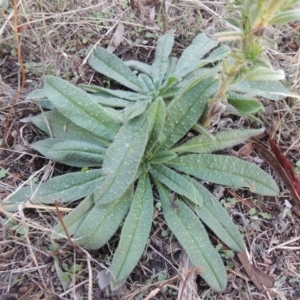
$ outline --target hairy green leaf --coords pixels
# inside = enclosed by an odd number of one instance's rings
[[[32,117],[31,121],[40,129],[45,132],[50,136],[60,139],[65,140],[72,140],[86,142],[108,146],[111,142],[108,140],[100,137],[87,130],[84,129],[78,126],[69,120],[55,109],[51,111],[45,112],[36,116]]]
[[[233,187],[239,187],[248,188],[252,192],[260,194],[273,196],[277,195],[279,191],[276,182],[266,173],[257,166],[237,158],[228,156],[211,154],[192,154],[178,157],[166,163],[176,169],[204,180]]]
[[[45,150],[45,142],[53,139],[46,139],[41,141],[31,144],[31,148],[37,150],[49,159],[68,165],[76,167],[80,167],[101,166],[105,154],[107,149],[100,146],[85,142],[77,141],[63,141],[56,143],[51,147]]]
[[[148,117],[149,129],[149,138],[146,149],[145,153],[149,153],[155,146],[161,136],[164,127],[166,115],[166,107],[164,102],[162,98],[159,97],[152,103],[148,110],[147,119]]]
[[[274,18],[270,20],[270,24],[280,25],[282,24],[286,24],[292,21],[300,20],[300,9],[292,9],[294,10],[290,10],[279,12],[277,13]]]
[[[170,149],[177,153],[191,152],[194,153],[209,153],[220,150],[226,149],[241,143],[246,140],[252,137],[260,134],[264,132],[265,128],[255,129],[244,130],[238,129],[225,131],[221,131],[215,134],[213,139],[208,135],[200,135],[193,138],[189,140],[180,146]]]
[[[108,149],[105,156],[102,169],[103,173],[107,176],[104,182],[95,193],[95,200],[98,205],[109,203],[122,195],[134,179],[137,170],[142,158],[148,138],[148,123],[144,116],[140,116],[124,124],[116,136],[114,141]]]
[[[112,280],[111,284],[114,289],[118,288],[124,282],[138,262],[143,252],[150,233],[153,211],[153,198],[151,184],[147,174],[143,173],[140,178],[135,193],[128,215],[124,223],[118,247],[114,255],[111,267],[112,275]]]
[[[162,164],[176,157],[177,156],[174,152],[170,151],[163,151],[161,152],[155,153],[155,154],[151,159],[149,162],[152,164]]]
[[[171,30],[159,38],[157,42],[154,61],[152,65],[152,76],[151,76],[154,82],[154,86],[155,86],[157,90],[161,85],[165,77],[167,71],[170,53],[171,53],[174,41],[174,34],[172,30]]]
[[[17,205],[25,201],[30,201],[31,203],[54,204],[56,200],[64,203],[74,201],[84,197],[95,190],[103,181],[101,170],[89,170],[85,172],[81,172],[71,173],[55,177],[49,180],[44,183],[36,184],[19,189],[16,193],[12,194],[10,198],[5,202],[5,206],[11,206],[11,210],[17,210]]]
[[[86,90],[93,93],[96,93],[96,97],[97,95],[110,99],[118,98],[123,99],[130,101],[148,100],[149,96],[134,92],[121,90],[113,90],[111,89],[98,86],[89,85],[85,85],[81,84],[80,86]]]
[[[93,98],[98,103],[104,106],[120,108],[126,107],[128,105],[133,103],[130,101],[124,100],[119,98],[107,97],[100,94],[90,94],[89,96]]]
[[[146,110],[148,103],[145,101],[139,101],[131,105],[128,105],[125,109],[125,120],[129,121],[130,120],[140,115]]]
[[[218,44],[218,42],[211,39],[204,33],[201,33],[195,37],[191,45],[186,48],[179,59],[176,67],[176,71],[173,75],[180,77],[184,76],[194,69],[194,67],[198,65],[201,58],[208,53],[211,49],[215,48]]]
[[[216,250],[211,244],[206,231],[203,225],[189,207],[184,202],[176,200],[176,204],[178,209],[174,210],[169,200],[168,196],[170,192],[159,183],[157,183],[158,188],[164,214],[168,226],[177,238],[180,243],[187,253],[191,261],[195,267],[201,267],[201,272],[200,274],[203,278],[211,287],[217,291],[221,291],[226,288],[227,280],[226,272],[220,256]]]
[[[246,246],[241,235],[225,209],[215,197],[205,188],[195,180],[192,179],[188,176],[184,176],[191,182],[201,195],[203,200],[203,204],[201,207],[190,202],[188,204],[193,210],[208,227],[229,247],[234,250],[240,252],[244,251]]]
[[[241,81],[240,83],[234,84],[230,86],[230,91],[234,91],[247,94],[247,97],[251,98],[257,96],[264,97],[273,100],[281,100],[286,97],[299,97],[299,96],[287,89],[281,82],[275,81]]]
[[[185,177],[181,175],[169,168],[163,165],[152,165],[150,171],[151,175],[157,180],[161,182],[173,191],[178,194],[182,195],[186,197],[191,201],[200,206],[202,205],[202,196],[194,186]]]
[[[204,110],[206,102],[212,94],[214,92],[217,90],[218,84],[213,78],[207,78],[203,79],[201,78],[186,88],[172,101],[173,103],[168,115],[163,132],[163,138],[160,144],[160,148],[163,150],[170,148],[173,145],[188,132],[197,121],[200,117]]]
[[[167,80],[166,80],[164,84],[159,90],[159,94],[160,96],[165,95],[168,90],[177,83],[179,82],[179,79],[176,77],[172,75],[170,75]]]
[[[259,112],[263,112],[266,110],[265,109],[262,103],[257,100],[253,99],[238,99],[228,98],[228,103],[235,107],[238,111],[239,113],[243,115],[254,114]]]
[[[76,239],[76,243],[88,249],[98,249],[108,242],[109,240],[117,230],[126,215],[128,211],[133,198],[133,186],[131,186],[122,196],[115,201],[111,203],[105,205],[99,206],[95,205],[89,213],[78,229],[74,235],[74,239]]]
[[[135,74],[125,65],[123,61],[113,54],[100,47],[95,47],[89,57],[88,61],[91,67],[100,73],[106,76],[115,80],[125,86],[133,90],[141,93],[145,93],[142,88],[141,84]],[[88,49],[88,53],[91,51]]]
[[[78,126],[87,130],[103,138],[113,139],[120,126],[110,115],[108,115],[105,111],[95,100],[82,90],[61,79],[51,76],[46,76],[44,88],[45,89],[50,100],[59,111],[62,114]]]
[[[138,77],[140,81],[142,81],[149,93],[155,93],[155,89],[154,84],[152,80],[148,75],[144,74],[139,74]]]
[[[258,66],[260,67],[255,67],[251,70],[248,71],[246,75],[245,73],[245,80],[250,81],[259,81],[263,80],[274,81],[284,80],[285,78],[285,74],[283,70],[279,69],[280,70],[275,70],[271,69],[268,67]]]
[[[124,64],[131,69],[133,69],[137,71],[145,74],[151,77],[152,73],[152,66],[142,62],[134,60],[127,60],[129,61],[124,61]]]

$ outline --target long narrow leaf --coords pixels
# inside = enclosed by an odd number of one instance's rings
[[[133,181],[144,152],[148,138],[148,123],[144,116],[140,116],[130,121],[123,126],[115,137],[114,141],[108,149],[105,156],[102,169],[103,173],[107,176],[104,182],[95,193],[95,201],[100,205],[108,203],[121,196]]]
[[[191,182],[181,175],[169,168],[165,166],[161,165],[152,165],[150,171],[151,175],[157,180],[161,182],[165,185],[171,190],[178,194],[182,195],[186,197],[191,201],[201,207],[203,202],[201,194],[198,191]]]
[[[191,45],[186,48],[178,61],[176,68],[176,73],[175,71],[176,76],[180,76],[184,75],[188,72],[190,68],[192,68],[196,65],[198,65],[200,59],[205,55],[212,49],[218,45],[218,42],[211,39],[204,33],[201,33],[195,37]]]
[[[124,99],[130,101],[146,100],[150,97],[149,96],[141,94],[141,93],[134,92],[121,90],[115,90],[98,86],[90,85],[85,85],[81,84],[80,86],[86,90],[100,96],[108,98],[108,99],[113,98],[113,99],[117,97],[117,98]]]
[[[207,135],[200,135],[193,138],[189,140],[185,143],[180,146],[170,149],[177,153],[191,152],[196,153],[212,153],[210,152],[226,149],[241,143],[249,138],[264,132],[266,128],[262,128],[257,130],[253,129],[245,130],[233,130],[223,131],[219,132],[214,135],[214,139]]]
[[[147,119],[148,117],[149,127],[149,138],[146,149],[146,153],[150,152],[155,146],[161,136],[164,127],[166,115],[166,107],[164,102],[162,98],[159,97],[152,103],[148,110]]]
[[[202,69],[205,65],[210,64],[223,59],[231,52],[230,48],[227,46],[221,46],[214,50],[210,54],[207,58],[199,60],[199,61],[194,64],[190,64],[186,66],[186,67],[175,72],[173,75],[178,77],[179,78],[185,77],[188,76],[194,72],[195,72]]]
[[[130,60],[128,61],[124,61],[124,64],[130,68],[131,69],[138,71],[140,73],[147,74],[145,75],[151,76],[152,72],[152,66],[142,62],[134,60]]]
[[[95,100],[82,90],[61,79],[51,76],[45,76],[45,84],[44,88],[50,100],[59,111],[62,114],[78,126],[87,130],[103,138],[112,139],[120,127],[120,125],[109,115],[105,111]]]
[[[96,94],[97,95],[91,94],[90,93],[90,97],[94,97],[92,98],[98,102],[96,103],[98,103],[104,106],[113,107],[118,107],[116,108],[122,107],[120,108],[125,107],[130,104],[132,103],[132,102],[122,99],[110,97],[106,97],[102,95]]]
[[[200,78],[195,82],[191,84],[180,93],[173,101],[172,107],[167,118],[163,132],[163,138],[161,144],[161,149],[165,150],[169,148],[173,145],[188,132],[197,121],[200,117],[204,110],[206,102],[214,91],[216,91],[218,84],[213,78],[208,78],[204,79]]]
[[[167,71],[169,60],[169,56],[171,52],[173,46],[174,40],[174,34],[172,30],[171,30],[159,38],[157,42],[154,63],[153,61],[152,68],[152,76],[151,76],[154,82],[156,89],[158,89],[161,85],[164,79],[165,75]]]
[[[164,214],[167,224],[179,241],[180,243],[187,253],[194,266],[198,267],[202,270],[200,274],[203,278],[211,287],[217,291],[221,291],[226,288],[227,280],[226,272],[222,261],[216,249],[212,246],[205,229],[203,225],[189,207],[183,201],[176,201],[178,209],[174,210],[168,198],[169,191],[160,184],[156,182],[159,192],[161,202]]]
[[[95,190],[103,181],[102,174],[100,170],[90,170],[85,172],[81,172],[71,173],[52,178],[44,183],[40,184],[35,184],[31,186],[21,188],[21,189],[10,197],[4,204],[8,206],[13,205],[12,208],[17,209],[17,205],[22,202],[28,200],[32,203],[54,204],[56,200],[64,203],[74,201],[84,197]]]
[[[115,80],[121,84],[133,90],[138,92],[145,93],[142,88],[141,84],[136,76],[124,63],[124,62],[114,55],[104,49],[100,47],[95,47],[90,56],[89,57],[88,61],[92,68],[93,68],[100,73],[106,76]]]
[[[240,159],[228,156],[211,154],[192,154],[176,158],[166,163],[171,167],[204,180],[210,181],[215,183],[222,184],[232,187],[239,187],[248,188],[252,192],[260,194],[274,196],[278,194],[278,188],[275,181],[266,173],[256,166]]]
[[[114,289],[118,288],[124,282],[138,262],[143,252],[150,233],[153,211],[153,198],[151,184],[148,176],[145,172],[141,176],[127,217],[123,226],[118,247],[114,255],[111,267],[112,275],[112,280],[111,284]]]
[[[241,235],[236,226],[231,219],[225,209],[215,197],[205,188],[195,180],[188,176],[184,176],[191,182],[201,195],[203,200],[203,204],[201,207],[194,204],[190,202],[188,204],[193,210],[208,227],[228,246],[232,249],[236,251],[241,252],[245,250],[245,244]]]
[[[61,114],[55,109],[51,111],[45,112],[36,116],[32,117],[31,121],[39,128],[45,132],[50,136],[61,139],[66,140],[74,140],[86,142],[97,143],[101,145],[110,145],[111,142],[108,140],[100,137],[85,129],[78,126],[72,122],[67,118]]]
[[[56,143],[51,147],[45,150],[45,142],[53,139],[47,139],[31,144],[31,148],[38,151],[47,157],[47,158],[70,166],[79,167],[101,166],[105,154],[107,149],[95,144],[85,142],[77,141],[63,141]]]
[[[74,238],[77,244],[83,246],[88,249],[98,249],[108,242],[109,240],[117,230],[123,220],[129,209],[133,196],[133,186],[131,186],[122,196],[115,201],[106,205],[100,206],[95,205],[89,213],[76,232]]]
[[[125,109],[125,113],[124,111],[125,116],[125,120],[128,121],[140,115],[146,110],[148,103],[145,101],[139,101],[131,105],[128,105]]]
[[[280,100],[286,97],[298,97],[300,96],[296,94],[287,89],[281,82],[275,81],[242,81],[238,83],[230,86],[230,90],[242,93],[248,94],[249,98],[257,96],[264,97],[273,100]]]

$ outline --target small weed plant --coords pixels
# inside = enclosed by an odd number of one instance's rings
[[[95,86],[77,87],[61,79],[46,75],[43,89],[34,91],[29,97],[48,110],[32,118],[32,122],[40,129],[48,134],[49,138],[33,143],[31,147],[50,159],[67,165],[82,168],[79,172],[70,173],[53,178],[45,183],[24,187],[10,197],[5,203],[6,210],[13,210],[24,201],[36,203],[52,204],[58,200],[67,203],[84,198],[77,207],[62,220],[75,243],[89,249],[98,249],[107,243],[123,223],[119,243],[110,266],[111,276],[111,286],[114,290],[124,283],[142,255],[148,240],[152,223],[155,201],[160,201],[165,220],[195,266],[201,266],[201,275],[212,288],[218,291],[225,290],[227,282],[226,271],[219,253],[211,243],[203,223],[213,231],[217,237],[231,249],[238,252],[245,251],[245,245],[242,237],[226,211],[216,198],[201,184],[201,180],[237,188],[243,188],[259,194],[273,196],[278,194],[278,187],[272,178],[258,167],[235,157],[212,153],[233,146],[263,132],[265,128],[244,130],[238,129],[221,131],[212,136],[199,122],[204,115],[212,117],[211,110],[213,104],[229,99],[224,106],[234,106],[236,114],[251,116],[264,108],[254,96],[263,96],[277,101],[290,93],[279,81],[277,76],[271,76],[272,81],[263,81],[254,76],[259,68],[268,68],[254,65],[251,71],[241,71],[240,53],[218,43],[203,33],[199,34],[178,60],[170,56],[174,40],[174,33],[170,31],[158,39],[154,62],[150,65],[135,61],[124,62],[103,48],[95,47],[88,49],[89,63],[95,70],[123,85],[127,90],[116,90]],[[52,237],[56,239],[66,237],[62,224],[58,224],[54,229]],[[199,133],[190,138],[188,132],[193,129]]]

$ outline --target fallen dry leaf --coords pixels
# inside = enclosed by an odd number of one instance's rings
[[[262,271],[253,265],[249,260],[246,252],[244,251],[242,252],[237,254],[237,256],[242,266],[247,274],[249,278],[253,283],[260,291],[264,291],[265,287],[270,288],[274,287],[274,278],[266,274]]]
[[[123,37],[125,30],[124,25],[121,23],[119,23],[106,50],[112,53],[113,53],[115,49],[119,46],[123,38]]]
[[[277,174],[284,182],[286,186],[290,192],[293,198],[300,204],[300,184],[298,179],[292,166],[285,156],[282,154],[274,142],[270,139],[271,146],[273,153],[275,150],[275,156],[267,149],[258,142],[254,144],[254,149],[262,159],[269,164],[269,165]]]
[[[297,193],[299,199],[300,193],[300,181],[291,163],[290,162],[284,155],[274,141],[270,138],[269,139],[269,143],[270,141],[271,148],[277,159],[280,164],[284,170],[291,182],[296,193]]]

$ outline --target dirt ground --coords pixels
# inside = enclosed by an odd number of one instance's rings
[[[115,0],[101,1],[26,0],[18,2],[18,14],[14,14],[12,1],[2,1],[0,21],[0,135],[2,144],[0,160],[0,300],[17,299],[218,299],[290,299],[300,299],[300,217],[298,213],[300,204],[294,201],[280,178],[276,176],[267,164],[254,153],[245,159],[261,167],[276,179],[281,191],[277,197],[264,197],[215,185],[207,186],[225,206],[244,236],[250,260],[263,277],[274,280],[273,287],[259,291],[242,267],[237,257],[222,255],[228,272],[228,288],[222,293],[217,293],[210,289],[200,276],[190,275],[187,279],[181,274],[193,268],[180,245],[169,231],[160,213],[156,211],[156,216],[148,244],[140,261],[125,284],[115,292],[106,288],[101,291],[101,272],[109,267],[120,232],[116,234],[106,246],[98,250],[88,252],[83,249],[76,251],[65,241],[54,242],[50,237],[51,230],[58,221],[55,209],[21,208],[17,213],[11,214],[1,210],[1,202],[34,175],[36,180],[44,180],[73,170],[65,166],[49,161],[36,152],[30,149],[29,144],[42,138],[42,133],[30,123],[24,123],[21,119],[39,113],[39,106],[25,99],[28,93],[43,86],[43,76],[50,74],[66,79],[74,84],[87,83],[109,86],[111,82],[97,73],[84,61],[86,47],[97,43],[103,47],[113,47],[114,53],[124,60],[135,59],[151,63],[156,39],[167,29],[173,28],[176,36],[174,54],[178,56],[197,34],[211,26],[220,31],[228,28],[221,18],[225,16],[224,3],[219,1],[203,1]],[[300,100],[290,99],[274,102],[261,99],[267,111],[259,116],[265,124],[274,124],[276,130],[274,140],[294,166],[300,165]],[[300,23],[268,29],[265,48],[274,67],[286,70],[287,84],[293,91],[300,93]],[[26,78],[22,88],[22,68],[18,55],[19,46]],[[18,48],[13,24],[18,26]],[[224,116],[220,126],[226,126],[229,116]],[[226,152],[235,155],[240,147],[236,147]],[[220,243],[212,233],[211,239],[215,245]],[[119,24],[123,25],[124,30],[121,34],[117,30]]]

